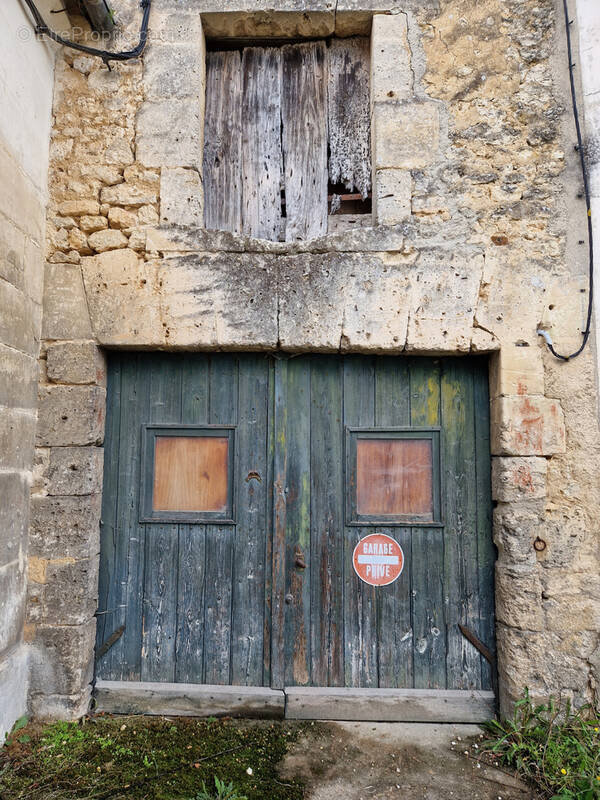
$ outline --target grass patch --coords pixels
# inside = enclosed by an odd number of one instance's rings
[[[600,720],[589,708],[575,710],[568,704],[562,707],[551,700],[548,705],[533,705],[527,690],[523,698],[517,702],[513,717],[499,722],[493,720],[486,725],[489,738],[481,745],[496,757],[501,763],[514,768],[538,790],[541,797],[564,800],[600,800]]]
[[[296,781],[281,782],[276,767],[302,729],[302,724],[185,718],[133,717],[114,717],[102,715],[73,723],[59,722],[43,726],[31,724],[13,732],[0,754],[0,797],[4,800],[120,800],[168,800],[224,797],[230,800],[300,800],[304,795],[302,783]]]

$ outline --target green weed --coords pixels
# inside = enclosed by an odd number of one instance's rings
[[[202,789],[193,800],[248,800],[247,796],[238,794],[237,790],[234,786],[233,782],[226,784],[215,775],[214,779],[216,794],[208,791],[204,781],[202,784]]]
[[[548,704],[534,705],[527,690],[517,703],[513,717],[500,721],[492,720],[486,726],[489,737],[482,745],[503,763],[514,768],[540,791],[543,797],[555,800],[600,800],[600,721],[590,708],[574,710],[569,703],[562,705],[551,700]]]

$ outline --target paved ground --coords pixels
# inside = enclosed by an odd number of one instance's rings
[[[346,722],[315,725],[315,734],[308,734],[299,740],[285,759],[281,772],[281,780],[294,775],[302,775],[307,782],[309,800],[381,800],[389,798],[410,800],[531,800],[532,792],[515,778],[501,770],[477,761],[480,729],[471,725],[445,725],[390,723],[362,723]]]

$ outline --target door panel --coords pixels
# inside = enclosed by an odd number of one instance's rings
[[[458,628],[460,622],[494,650],[493,569],[495,554],[491,538],[489,423],[486,363],[482,360],[309,355],[287,358],[248,354],[185,354],[113,354],[109,361],[108,399],[102,527],[98,646],[125,626],[121,637],[98,661],[98,676],[105,679],[246,685],[456,689],[491,688],[492,670]],[[188,520],[140,523],[140,487],[150,466],[142,461],[142,425],[233,426],[234,523]],[[419,428],[439,430],[442,464],[440,472],[441,522],[436,510],[435,522],[354,521],[347,514],[350,474],[347,467],[347,429],[376,429],[378,435],[413,436]],[[404,569],[395,583],[375,587],[361,581],[353,570],[353,550],[360,539],[377,532],[398,540],[405,555]]]
[[[269,560],[267,556],[270,528],[268,431],[271,364],[263,355],[219,355],[113,354],[109,360],[105,472],[101,534],[101,567],[97,642],[101,645],[123,625],[124,633],[98,662],[98,676],[105,679],[261,685],[270,679],[265,669],[265,632],[270,592],[266,585]],[[149,466],[140,462],[143,423],[195,425],[235,425],[234,507],[238,524],[140,523],[139,495],[143,469]]]

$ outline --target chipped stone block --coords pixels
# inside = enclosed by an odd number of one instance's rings
[[[77,251],[80,255],[88,255],[92,253],[92,251],[89,245],[87,236],[79,228],[74,228],[68,232],[68,249]]]
[[[59,213],[64,216],[76,217],[85,216],[95,216],[99,215],[100,208],[99,203],[95,200],[81,198],[61,202],[58,207]]]
[[[537,457],[494,457],[492,461],[492,496],[496,501],[509,503],[546,497],[547,465],[546,459]]]
[[[103,454],[103,448],[94,446],[86,447],[54,447],[50,449],[48,466],[46,472],[46,490],[49,495],[87,495],[101,492],[102,486]]]
[[[97,386],[84,386],[51,385],[40,387],[39,396],[37,440],[38,446],[55,446],[101,444],[104,435],[105,389]]]
[[[538,347],[524,346],[529,343],[522,342],[522,346],[503,342],[499,355],[490,363],[490,393],[493,398],[502,395],[544,395],[544,370],[541,351]]]
[[[144,57],[144,85],[146,98],[150,100],[158,100],[176,98],[192,98],[198,101],[205,90],[204,80],[205,68],[205,55],[200,36],[194,44],[159,43],[153,40]]]
[[[35,638],[31,648],[31,683],[30,690],[33,695],[40,693],[47,695],[74,695],[83,692],[93,677],[93,652],[96,622],[93,618],[80,625],[61,625],[39,624],[35,626]]]
[[[413,73],[411,69],[411,57],[407,34],[407,19],[405,14],[375,14],[372,21],[371,38],[371,103],[407,100],[413,93]]]
[[[79,223],[81,229],[86,233],[92,233],[106,229],[109,224],[105,216],[91,216],[85,215],[80,218]]]
[[[114,186],[105,187],[101,193],[102,202],[112,205],[117,205],[131,207],[137,207],[154,203],[158,201],[158,196],[157,191],[153,188],[142,184],[125,182]]]
[[[412,180],[410,172],[406,170],[394,169],[376,170],[373,198],[373,213],[375,225],[394,225],[409,218],[411,214],[411,202]]]
[[[203,187],[200,175],[196,170],[179,168],[166,168],[161,171],[160,196],[160,224],[191,225],[201,227],[203,223]]]
[[[492,401],[491,448],[494,455],[528,456],[532,455],[547,456],[565,452],[566,446],[566,438],[563,411],[558,401],[540,396],[523,396],[498,397]]]
[[[0,341],[11,347],[31,355],[37,355],[39,344],[39,336],[41,321],[41,308],[22,291],[16,288],[10,283],[0,280],[0,322]]]
[[[94,336],[99,345],[122,345],[156,346],[165,344],[165,331],[160,312],[160,294],[156,279],[157,264],[140,260],[132,249],[120,249],[82,259],[82,269]]]
[[[33,452],[35,436],[36,420],[35,410],[28,410],[5,408],[0,415],[0,470],[30,470],[33,459]]]
[[[76,560],[96,557],[99,551],[99,535],[101,500],[100,494],[85,496],[61,496],[57,497],[45,496],[33,496],[31,501],[29,555],[43,559],[71,558]]]
[[[481,254],[465,255],[438,252],[427,254],[423,252],[415,265],[410,268],[412,290],[410,300],[411,308],[406,347],[407,351],[433,354],[463,352],[469,352],[471,348],[471,334],[484,263]]]
[[[93,342],[63,342],[48,345],[46,362],[48,379],[53,382],[75,384],[85,384],[94,383],[103,384],[105,380],[105,366],[102,354]]]
[[[3,600],[0,604],[0,653],[4,653],[18,642],[25,617],[26,591],[26,578],[24,564],[24,558],[0,567],[0,596]]]
[[[146,101],[140,109],[137,119],[137,133],[136,148],[138,161],[149,167],[192,167],[201,170],[202,162],[202,124],[200,104],[196,101],[185,99],[170,99],[159,101]]]
[[[393,259],[370,255],[345,254],[318,255],[306,254],[285,258],[280,271],[279,308],[279,335],[281,346],[303,350],[347,350],[400,352],[405,346],[409,307],[409,279],[403,265],[396,264]]]
[[[241,256],[229,254],[196,254],[167,260],[158,264],[159,281],[162,286],[162,319],[165,324],[165,342],[172,347],[232,347],[248,348],[275,347],[277,343],[277,328],[276,259],[272,256]]]
[[[137,225],[138,217],[136,213],[117,207],[111,207],[108,212],[108,221],[111,228],[115,228],[126,229],[131,228]]]
[[[88,241],[93,250],[100,253],[110,250],[127,247],[128,239],[120,230],[112,229],[108,229],[95,232],[89,236]]]
[[[37,390],[38,366],[35,357],[0,344],[0,406],[27,409],[35,409],[37,402]]]
[[[46,339],[91,339],[92,335],[86,299],[79,265],[63,264],[47,264],[46,271],[44,293],[42,328],[42,336]]]
[[[58,621],[66,625],[75,625],[87,622],[93,616],[97,607],[99,559],[95,558],[77,560],[72,557],[43,559],[32,557],[34,569],[30,565],[28,587],[28,622],[54,623]]]
[[[495,573],[496,607],[496,618],[500,621],[513,627],[528,630],[541,630],[543,626],[542,601],[542,587],[538,567],[528,567],[524,565],[510,565],[509,567],[497,563]]]
[[[593,572],[574,573],[572,568],[564,569],[543,570],[541,577],[543,588],[543,609],[545,626],[548,630],[565,632],[574,631],[597,631],[600,627],[600,576]]]
[[[439,146],[439,111],[436,103],[428,101],[415,101],[403,103],[375,103],[373,107],[372,122],[373,164],[376,169],[389,168],[412,169],[421,169],[430,165],[437,159]]]
[[[509,564],[536,565],[537,559],[534,544],[535,539],[544,531],[544,525],[542,520],[543,510],[532,502],[526,506],[502,505],[494,509],[493,516],[493,523],[494,541],[498,549],[498,560]]]
[[[2,500],[0,504],[0,530],[2,534],[0,538],[0,566],[16,560],[23,556],[23,549],[26,542],[29,514],[29,498],[30,490],[28,478],[23,472],[12,471],[0,471],[0,496]]]

